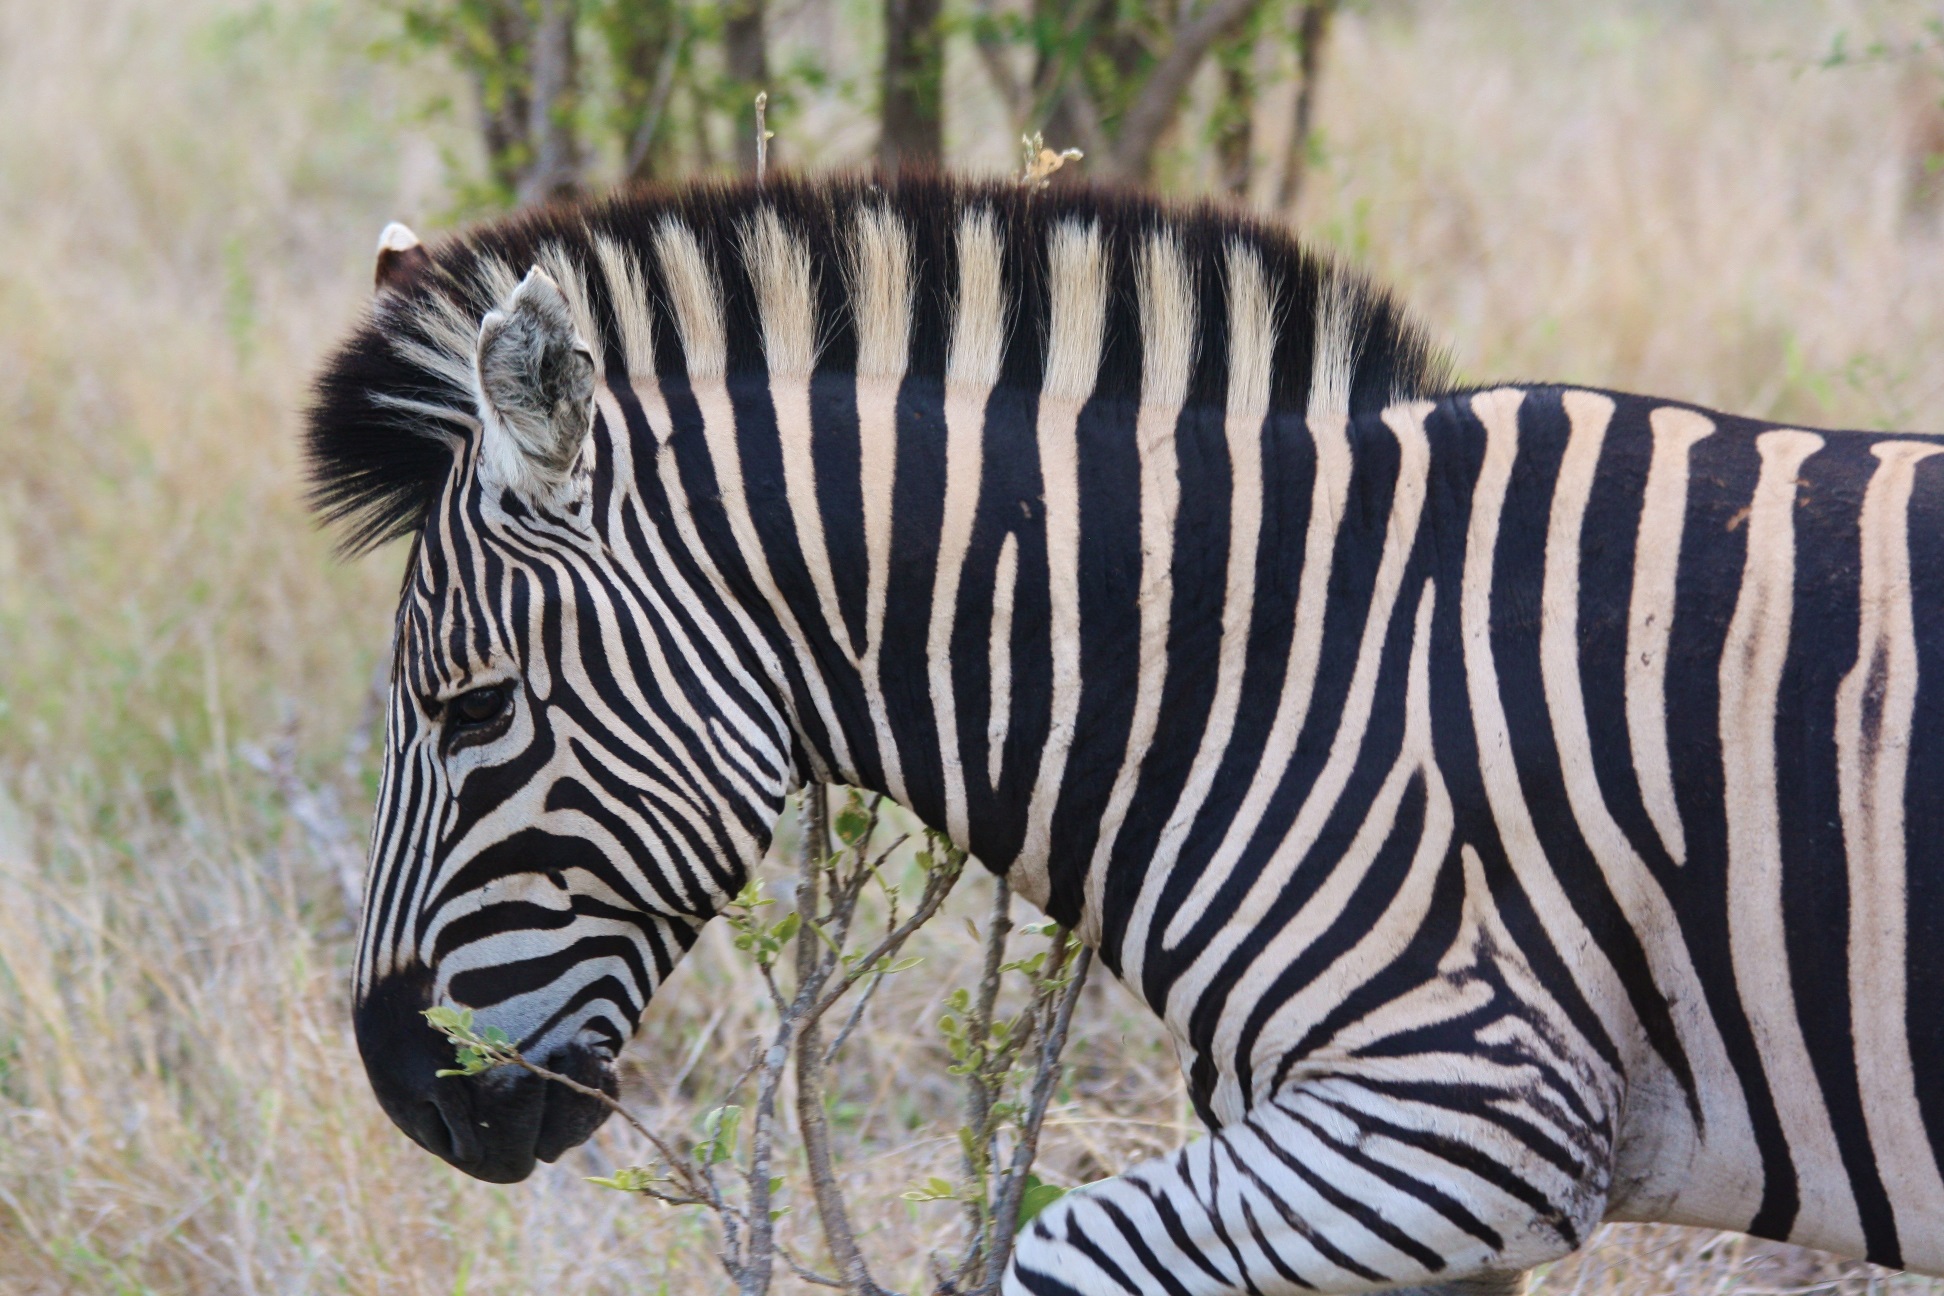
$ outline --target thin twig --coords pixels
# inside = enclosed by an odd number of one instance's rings
[[[775,135],[766,128],[766,115],[768,96],[766,91],[759,91],[754,100],[756,127],[756,164],[755,177],[759,186],[764,183],[766,175],[768,148],[768,143]]]
[[[985,955],[972,1015],[967,1023],[965,1037],[976,1054],[969,1054],[966,1089],[968,1138],[962,1153],[967,1180],[975,1186],[975,1195],[964,1204],[971,1244],[956,1276],[956,1286],[972,1281],[991,1252],[991,1224],[987,1209],[993,1130],[992,1107],[997,1093],[987,1054],[1011,926],[1010,912],[1011,894],[1008,878],[999,876],[985,935]]]
[[[805,1024],[797,1040],[796,1072],[799,1131],[826,1245],[841,1275],[841,1286],[849,1296],[888,1296],[872,1278],[858,1245],[842,1191],[837,1181],[831,1152],[823,1089],[822,1046],[815,1023]]]
[[[1091,967],[1092,949],[1081,946],[1049,1027],[1042,1032],[1040,1055],[1026,1119],[1021,1125],[1007,1177],[995,1213],[1001,1222],[992,1252],[992,1264],[986,1290],[997,1294],[1011,1251],[1013,1237],[1012,1222],[1016,1220],[1023,1200],[1028,1172],[1037,1153],[1039,1135],[1061,1066],[1060,1060],[1070,1029],[1072,1016]],[[1073,939],[1064,927],[1056,933],[1056,949],[1062,952],[1059,962],[1063,963],[1066,949]],[[1048,975],[1049,982],[1057,981],[1060,969],[1057,965]]]
[[[886,978],[887,973],[881,970],[873,976],[852,1012],[823,1054],[820,1066],[827,1067],[833,1062],[861,1021],[875,994]]]
[[[910,918],[888,935],[866,956],[855,961],[833,989],[825,993],[806,1013],[806,1020],[812,1022],[817,1020],[860,979],[869,974],[879,961],[894,954],[912,934],[935,914],[962,872],[965,856],[954,851],[946,865],[937,867],[929,874],[918,906]]]
[[[801,1021],[795,1041],[798,1128],[826,1246],[840,1273],[837,1284],[850,1296],[882,1296],[860,1252],[833,1166],[822,1084],[823,1047],[815,1018]],[[840,949],[859,891],[831,878],[832,910],[823,911],[820,893],[826,872],[830,869],[828,793],[822,784],[813,784],[805,789],[801,815],[802,830],[797,897],[799,921],[812,924],[829,923],[839,931],[834,943]],[[792,1018],[800,1016],[819,996],[838,960],[834,948],[800,935],[797,952],[798,990],[789,1010]],[[876,827],[875,804],[856,850],[862,856]]]

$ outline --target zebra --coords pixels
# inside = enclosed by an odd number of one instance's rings
[[[420,1017],[434,1003],[466,1004],[550,1068],[612,1091],[614,1059],[697,932],[750,875],[791,792],[813,778],[885,793],[1082,937],[1165,1024],[1208,1137],[1059,1199],[1020,1234],[1007,1294],[1505,1291],[1612,1219],[1708,1225],[1944,1274],[1944,475],[1944,438],[1779,426],[1661,399],[1555,384],[1464,386],[1404,307],[1358,273],[1234,212],[1076,186],[1036,193],[1000,181],[779,177],[623,195],[514,216],[431,247],[389,228],[369,314],[322,369],[306,432],[315,506],[353,552],[409,537],[354,985],[355,1034],[379,1103],[418,1144],[482,1180],[515,1182],[590,1136],[601,1105],[518,1073],[435,1079],[450,1050]]]

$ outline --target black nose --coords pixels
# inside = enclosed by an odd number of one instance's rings
[[[600,1101],[514,1067],[501,1067],[474,1077],[439,1077],[436,1072],[456,1065],[453,1044],[426,1022],[422,1011],[431,1005],[432,977],[426,970],[416,969],[377,982],[355,1011],[356,1036],[374,1094],[390,1118],[419,1145],[476,1178],[497,1183],[519,1182],[531,1173],[537,1160],[551,1161],[588,1138],[608,1113]],[[612,1094],[615,1085],[603,1060],[587,1049],[572,1047],[552,1052],[540,1065]]]

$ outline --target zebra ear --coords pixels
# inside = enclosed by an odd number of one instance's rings
[[[543,501],[558,495],[570,482],[574,464],[591,426],[595,372],[592,351],[576,330],[570,306],[554,280],[535,266],[501,307],[488,314],[482,322],[475,359],[483,434],[481,471],[499,484]]]
[[[398,222],[390,222],[381,233],[376,250],[374,281],[376,291],[399,288],[431,264],[430,257],[418,238],[408,227]]]

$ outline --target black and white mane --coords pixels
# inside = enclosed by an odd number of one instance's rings
[[[1304,249],[1286,231],[1210,203],[1166,204],[1140,194],[1075,187],[1036,192],[1013,182],[916,178],[883,185],[861,178],[780,178],[634,191],[587,205],[544,208],[464,233],[436,247],[400,285],[376,297],[367,320],[334,357],[318,381],[308,436],[314,505],[326,521],[344,526],[345,549],[354,554],[415,531],[454,461],[449,444],[425,434],[432,410],[456,414],[432,423],[462,433],[476,403],[467,375],[477,326],[531,266],[563,254],[580,270],[610,372],[627,372],[615,316],[617,305],[593,245],[601,237],[641,254],[658,373],[682,372],[685,364],[665,285],[648,248],[656,229],[670,216],[688,225],[714,258],[727,326],[727,372],[762,372],[765,365],[754,289],[736,247],[751,216],[767,207],[810,248],[819,308],[818,370],[850,371],[857,361],[848,232],[860,207],[887,207],[910,231],[915,272],[909,376],[938,378],[945,367],[957,262],[951,243],[963,212],[983,206],[997,217],[1012,309],[1000,385],[1038,391],[1050,323],[1045,275],[1048,229],[1068,219],[1097,222],[1108,254],[1109,313],[1096,395],[1138,397],[1141,358],[1135,249],[1159,228],[1177,236],[1202,299],[1189,402],[1219,402],[1227,374],[1224,250],[1236,241],[1256,251],[1277,296],[1271,412],[1303,411],[1318,383],[1338,385],[1331,408],[1364,415],[1402,398],[1434,394],[1448,386],[1449,361],[1394,297],[1353,269]]]

